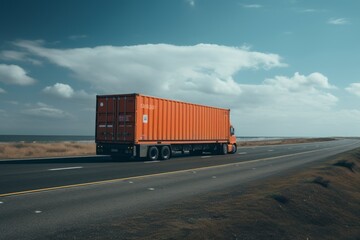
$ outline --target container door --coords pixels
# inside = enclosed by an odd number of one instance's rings
[[[96,141],[122,142],[129,142],[134,141],[135,108],[135,100],[134,96],[98,96],[97,101],[97,112],[96,135]]]
[[[135,96],[120,96],[116,98],[117,104],[117,117],[116,140],[122,142],[132,142],[134,141],[135,133]]]

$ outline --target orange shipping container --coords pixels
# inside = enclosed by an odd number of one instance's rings
[[[172,151],[179,151],[202,152],[209,149],[213,151],[219,151],[226,148],[221,145],[226,144],[227,151],[233,152],[236,151],[236,139],[234,135],[234,131],[230,123],[230,109],[225,109],[195,104],[135,94],[123,94],[121,95],[105,95],[97,96],[96,119],[96,139],[98,154],[120,155],[124,154],[141,157],[146,156],[153,160],[149,155],[149,150],[157,148],[158,152],[157,155],[163,158],[161,151],[164,146],[170,150],[170,156]]]

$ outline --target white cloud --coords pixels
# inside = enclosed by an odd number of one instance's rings
[[[318,11],[314,9],[304,9],[306,10],[302,10],[301,12],[308,13],[312,13]]]
[[[72,87],[69,85],[61,83],[56,83],[56,84],[52,86],[48,86],[43,89],[43,93],[44,92],[48,94],[51,94],[56,96],[66,98],[70,98],[74,95],[74,91]]]
[[[261,84],[256,85],[254,84],[240,85],[240,86],[244,93],[237,99],[239,109],[250,111],[259,111],[256,109],[268,108],[275,113],[284,111],[286,113],[302,111],[307,111],[329,109],[336,105],[339,98],[326,91],[333,88],[327,81],[327,78],[323,75],[319,73],[313,73],[307,76],[301,75],[299,73],[295,73],[293,77],[277,76],[271,79],[267,79]]]
[[[336,25],[340,25],[349,24],[349,20],[345,18],[332,18],[328,20],[328,24]]]
[[[12,65],[0,64],[0,82],[2,82],[6,84],[25,85],[29,85],[35,83],[35,80],[27,75],[26,71],[20,67],[16,65]]]
[[[317,72],[311,74],[307,76],[301,75],[297,72],[296,72],[293,77],[289,78],[285,76],[277,76],[273,79],[266,79],[265,82],[267,84],[273,85],[280,88],[284,88],[290,91],[296,92],[305,90],[308,91],[314,91],[314,89],[319,88],[323,88],[327,89],[334,88],[334,86],[330,85],[328,81],[328,78],[322,74]]]
[[[303,13],[317,13],[326,12],[329,10],[325,9],[319,9],[307,8],[309,9],[304,9],[298,10],[298,12]]]
[[[195,7],[195,0],[186,0],[186,1],[189,5],[193,7],[194,5]]]
[[[255,52],[240,48],[223,46],[211,44],[200,44],[193,46],[177,46],[166,44],[152,44],[122,47],[108,46],[101,46],[93,48],[59,49],[46,48],[36,43],[28,41],[22,41],[15,44],[38,56],[46,58],[52,62],[73,72],[78,78],[91,84],[91,86],[101,92],[107,93],[112,92],[139,92],[161,96],[171,96],[175,93],[182,92],[196,92],[200,94],[216,94],[235,95],[241,92],[239,85],[234,81],[233,76],[239,71],[245,69],[267,69],[285,66],[281,61],[281,57],[275,54]]]
[[[263,6],[259,4],[250,4],[246,5],[241,5],[245,8],[262,8]]]
[[[49,118],[60,119],[69,117],[71,115],[66,112],[60,109],[55,108],[44,103],[39,102],[34,106],[30,105],[28,109],[23,110],[20,112],[26,115],[44,118]]]
[[[69,70],[81,81],[88,85],[99,94],[124,93],[137,92],[162,97],[228,108],[232,108],[232,120],[235,126],[239,128],[238,135],[287,135],[291,132],[302,136],[317,135],[316,129],[322,129],[321,122],[326,120],[323,116],[330,116],[332,120],[337,118],[330,113],[337,107],[338,99],[332,92],[335,88],[324,74],[316,72],[305,75],[295,72],[293,76],[276,76],[265,79],[261,84],[243,84],[236,80],[235,74],[246,69],[261,70],[287,66],[281,60],[280,56],[276,54],[256,52],[248,48],[223,46],[211,44],[200,44],[192,46],[177,46],[166,44],[152,44],[120,47],[112,46],[100,46],[92,48],[58,49],[47,48],[40,44],[28,41],[21,41],[16,44],[37,57],[43,57],[56,65]],[[357,112],[349,111],[348,116],[358,116]],[[73,97],[79,92],[74,90]],[[335,126],[336,122],[327,125]]]
[[[5,50],[0,52],[0,59],[12,61],[24,61],[29,62],[35,65],[41,65],[42,63],[38,60],[28,57],[28,54],[24,52],[15,51],[9,50]]]
[[[6,93],[6,91],[4,89],[0,88],[0,95],[2,93]]]
[[[85,91],[83,90],[75,91],[70,85],[61,83],[57,83],[52,86],[48,86],[43,89],[43,91],[44,93],[52,95],[63,98],[68,98],[87,99],[93,99],[95,98],[95,94],[89,94]]]
[[[350,86],[346,88],[347,91],[360,97],[360,83],[353,83],[349,85]]]
[[[326,123],[332,128],[326,128],[321,124],[328,121],[325,116],[331,117],[333,121],[339,114],[335,110],[339,99],[328,91],[334,88],[326,81],[327,77],[319,73],[313,73],[306,76],[296,73],[292,77],[282,76],[276,76],[271,79],[266,79],[262,84],[240,84],[243,93],[232,101],[227,103],[232,110],[232,122],[237,128],[237,135],[264,136],[326,136],[333,131],[333,127],[337,124],[342,125],[338,121]],[[334,129],[341,131],[344,127],[340,126]]]
[[[21,59],[25,58],[26,54],[27,53],[15,51],[9,50],[5,50],[0,52],[0,57],[1,59],[16,60],[23,60]]]

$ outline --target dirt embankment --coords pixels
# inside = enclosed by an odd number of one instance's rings
[[[301,240],[320,239],[359,239],[360,235],[360,148],[330,159],[325,163],[299,173],[294,173],[287,176],[280,176],[275,179],[255,183],[235,189],[227,189],[222,192],[203,195],[176,204],[161,211],[154,211],[126,219],[118,220],[98,226],[93,226],[90,234],[93,239],[237,239],[297,239]],[[87,234],[83,235],[78,239],[86,239]]]

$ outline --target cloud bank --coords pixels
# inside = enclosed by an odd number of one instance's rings
[[[264,80],[262,84],[242,84],[235,80],[234,76],[240,71],[247,69],[268,69],[287,66],[282,61],[280,56],[276,54],[252,51],[248,48],[240,48],[209,44],[200,44],[192,46],[178,46],[166,44],[152,44],[120,47],[112,46],[100,46],[92,48],[58,49],[47,48],[36,42],[22,41],[15,44],[36,56],[45,58],[55,64],[67,69],[76,75],[78,79],[89,84],[101,94],[138,92],[146,94],[213,105],[219,105],[223,107],[240,108],[272,106],[272,108],[287,109],[303,108],[327,109],[335,105],[339,99],[327,91],[335,88],[329,82],[326,76],[317,72],[311,73],[306,76],[296,72],[292,77],[278,76]],[[58,83],[53,86],[45,87],[44,92],[52,93],[58,96],[71,97],[75,91],[68,85]],[[221,101],[217,98],[221,96]]]
[[[167,44],[151,44],[131,46],[100,46],[89,48],[55,49],[46,47],[43,42],[19,41],[14,44],[36,58],[41,58],[69,71],[79,82],[83,82],[98,94],[127,93],[137,92],[162,97],[222,107],[231,108],[234,125],[247,131],[249,135],[257,135],[292,134],[302,136],[321,131],[316,129],[325,129],[325,126],[340,129],[336,117],[355,115],[352,119],[357,119],[359,111],[334,111],[339,100],[332,92],[338,89],[330,83],[326,75],[316,71],[305,74],[297,72],[289,76],[277,75],[266,79],[261,82],[258,78],[253,84],[245,84],[236,78],[237,73],[244,70],[263,71],[274,68],[287,67],[280,56],[272,53],[265,53],[253,51],[249,48],[224,46],[213,44],[199,44],[192,46],[179,46]],[[65,98],[72,98],[82,95],[94,99],[84,91],[75,91],[69,84],[57,83],[55,85],[44,87],[43,92]],[[52,111],[44,107],[37,107],[26,112],[35,114],[47,111],[49,116],[54,115],[62,115],[56,110]],[[328,122],[330,118],[335,121]],[[302,128],[306,129],[304,135]]]
[[[360,97],[360,83],[354,83],[350,84],[350,86],[346,88],[347,91],[351,93]]]
[[[0,82],[7,84],[23,85],[30,85],[36,82],[35,79],[32,78],[28,76],[26,71],[22,68],[16,65],[12,65],[0,64]]]
[[[27,115],[35,117],[44,118],[44,117],[47,118],[59,119],[68,118],[70,115],[66,112],[62,110],[48,105],[44,103],[39,102],[34,106],[30,105],[28,109],[25,109],[21,111],[21,113]]]
[[[254,52],[246,49],[209,44],[200,44],[192,46],[178,46],[166,44],[152,44],[122,47],[110,46],[100,46],[92,48],[58,49],[45,48],[37,42],[21,41],[15,44],[37,56],[45,58],[57,65],[67,69],[74,73],[78,79],[88,82],[94,88],[101,92],[139,92],[158,95],[169,96],[176,92],[185,92],[190,91],[205,94],[214,94],[237,95],[241,93],[241,88],[234,80],[233,76],[239,71],[246,69],[267,69],[284,66],[279,55],[267,53]]]
[[[18,61],[29,62],[35,65],[42,65],[42,63],[38,60],[32,58],[28,56],[28,54],[24,52],[9,50],[5,50],[0,52],[0,59],[2,59],[8,61]]]

